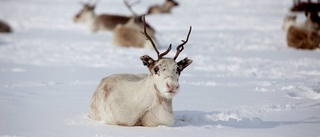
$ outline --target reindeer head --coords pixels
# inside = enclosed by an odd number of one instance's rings
[[[173,58],[163,57],[167,54],[168,54],[171,49],[172,45],[171,44],[165,52],[160,54],[154,43],[151,38],[148,34],[146,30],[146,24],[144,27],[144,32],[143,32],[149,41],[150,41],[158,56],[158,59],[156,60],[147,55],[145,55],[141,57],[140,58],[144,65],[148,67],[151,76],[153,77],[154,87],[160,95],[161,96],[167,98],[171,98],[176,94],[178,93],[179,89],[179,82],[178,84],[179,77],[182,71],[188,66],[192,63],[192,60],[187,58],[187,57],[182,60],[178,62],[176,62],[176,60],[180,53],[184,48],[183,46],[187,43],[191,32],[192,27],[190,25],[190,27],[186,40],[182,40],[182,43],[177,47],[177,51],[175,56]],[[145,23],[145,18],[143,15],[143,20]]]
[[[173,0],[166,0],[166,4],[170,5],[172,7],[178,6],[179,5],[178,2],[177,2]]]
[[[79,13],[74,16],[73,21],[76,23],[85,22],[89,19],[93,17],[91,16],[95,16],[94,15],[95,4],[91,5],[88,3],[81,3],[83,6],[81,10],[80,9]]]
[[[296,22],[296,18],[298,17],[294,14],[291,14],[287,15],[284,19],[283,26],[282,24],[282,29],[283,31],[287,31],[288,30],[290,26],[294,25]]]

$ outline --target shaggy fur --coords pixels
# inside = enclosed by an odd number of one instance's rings
[[[290,47],[300,49],[310,49],[308,50],[319,48],[320,42],[319,25],[317,22],[313,22],[311,18],[311,14],[307,15],[306,21],[301,24],[296,23],[296,16],[292,16],[292,15],[286,17],[284,23],[283,28],[287,33],[287,45]]]

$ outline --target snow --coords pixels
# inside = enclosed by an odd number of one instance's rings
[[[235,136],[240,137],[275,136],[288,137],[299,136],[320,137],[320,50],[308,51],[291,49],[286,47],[285,36],[281,29],[283,18],[292,4],[290,0],[285,1],[271,0],[266,1],[244,0],[230,0],[226,1],[216,0],[205,1],[179,0],[180,6],[174,9],[172,15],[155,15],[147,17],[147,21],[158,31],[157,36],[162,52],[171,43],[176,46],[186,37],[189,26],[194,27],[190,39],[179,59],[187,56],[195,61],[180,76],[181,91],[174,99],[173,106],[176,122],[171,126],[161,126],[152,128],[144,127],[125,127],[108,125],[92,120],[87,117],[90,99],[96,86],[102,78],[115,73],[145,73],[149,72],[142,64],[139,57],[145,54],[156,57],[155,52],[151,50],[130,48],[120,48],[112,45],[112,34],[108,32],[90,33],[86,26],[73,23],[71,19],[81,7],[76,0],[2,0],[0,4],[0,18],[6,20],[14,29],[14,34],[0,34],[0,137],[55,137],[59,136],[96,137],[125,136],[191,136]],[[101,1],[97,6],[97,13],[104,12],[131,15],[121,1]],[[148,5],[162,2],[162,0],[145,0],[133,8],[139,13],[143,13]],[[174,51],[167,56],[174,56]]]

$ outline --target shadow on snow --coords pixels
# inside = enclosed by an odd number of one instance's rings
[[[239,114],[238,114],[234,112],[223,112],[215,111],[211,112],[191,111],[175,111],[175,117],[176,121],[173,127],[177,127],[196,126],[196,127],[203,126],[210,126],[240,128],[252,128],[250,129],[259,128],[272,128],[285,125],[291,125],[307,123],[310,124],[319,124],[320,122],[320,118],[316,117],[311,117],[307,119],[300,120],[294,121],[264,121],[260,118],[256,117],[252,118],[240,118]]]

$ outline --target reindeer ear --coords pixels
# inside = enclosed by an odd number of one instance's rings
[[[193,61],[194,60],[188,59],[188,57],[185,58],[177,63],[178,66],[180,70],[181,71],[191,64]]]
[[[138,23],[143,23],[141,16],[136,16],[138,17],[133,17],[134,19],[134,23],[140,24]]]
[[[151,65],[152,67],[155,61],[151,58],[151,57],[147,55],[144,55],[140,57],[140,58],[143,63],[143,65],[148,67],[149,69]]]

